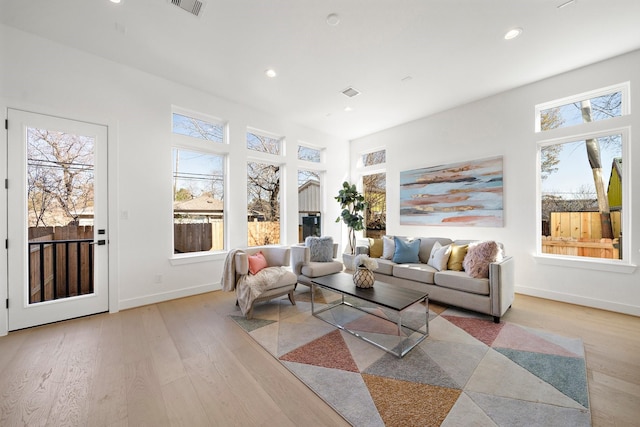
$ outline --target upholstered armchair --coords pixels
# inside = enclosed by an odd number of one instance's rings
[[[264,246],[242,249],[238,249],[230,251],[225,262],[222,282],[223,290],[231,291],[235,289],[237,298],[236,303],[248,320],[253,317],[253,309],[256,303],[270,300],[287,294],[291,303],[295,306],[294,291],[297,281],[297,276],[288,268],[290,261],[290,251],[289,247],[273,246]]]
[[[333,242],[332,237],[308,237],[303,244],[293,245],[291,248],[291,265],[294,273],[297,277],[298,283],[311,286],[311,278],[337,273],[343,270],[343,263],[337,259],[338,255],[338,244]]]

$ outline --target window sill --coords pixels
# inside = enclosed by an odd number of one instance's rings
[[[534,259],[538,264],[550,265],[573,268],[585,269],[609,272],[630,274],[634,273],[637,267],[636,265],[620,261],[608,260],[610,261],[591,258],[573,257],[565,256],[561,257],[549,255],[539,255],[534,255]]]
[[[181,254],[174,255],[168,260],[172,266],[214,261],[223,260],[226,258],[227,252],[225,251],[218,251],[216,252],[199,252],[195,253]]]

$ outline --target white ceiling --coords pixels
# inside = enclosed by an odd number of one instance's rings
[[[1,23],[80,49],[255,108],[277,114],[292,121],[346,139],[356,138],[575,68],[640,48],[640,0],[580,0],[560,9],[561,0],[208,0],[198,18],[164,0],[124,0],[118,5],[105,0],[0,0]],[[515,26],[525,30],[516,40],[504,41],[504,33]],[[349,99],[340,92],[351,85],[362,93]],[[333,12],[341,18],[338,26],[327,25],[326,17]],[[275,79],[268,79],[263,72],[272,67],[279,73]]]

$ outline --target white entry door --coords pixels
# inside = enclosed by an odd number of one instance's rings
[[[17,110],[8,109],[8,285],[9,331],[92,314],[108,310],[107,127],[99,125]]]

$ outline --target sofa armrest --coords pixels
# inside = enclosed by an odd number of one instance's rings
[[[248,254],[243,252],[241,253],[237,253],[235,256],[235,263],[236,273],[240,275],[244,275],[248,274],[249,269],[248,271],[249,266],[248,261]]]
[[[293,245],[291,248],[291,264],[293,272],[298,276],[301,274],[301,270],[302,266],[310,262],[310,252],[309,248],[303,245]]]
[[[492,315],[499,317],[503,315],[512,304],[514,300],[515,291],[514,276],[514,261],[513,257],[506,257],[499,262],[494,262],[489,265],[489,281],[491,300]]]

